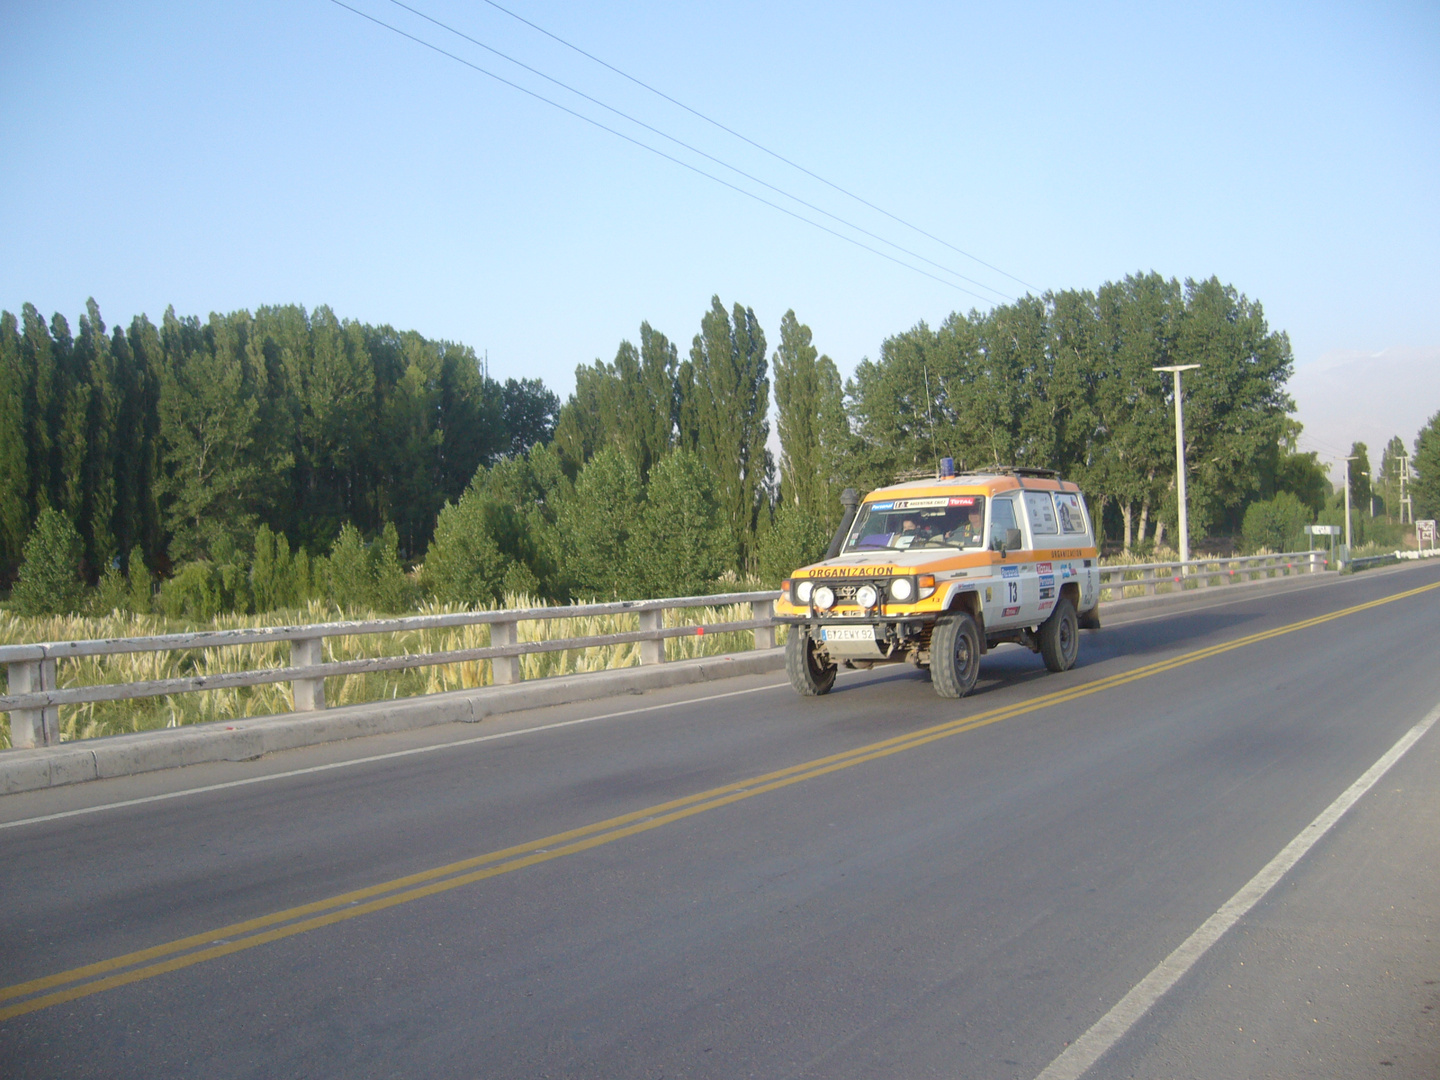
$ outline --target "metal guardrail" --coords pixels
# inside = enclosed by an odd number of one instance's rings
[[[0,712],[10,712],[11,746],[17,749],[60,743],[58,706],[291,682],[295,712],[325,709],[324,680],[329,677],[444,665],[490,659],[493,684],[502,685],[520,681],[519,658],[523,655],[639,642],[641,664],[665,662],[664,641],[669,638],[752,630],[756,648],[774,647],[773,603],[779,592],[764,591],[529,609],[512,609],[282,627],[172,634],[144,637],[0,646],[0,662],[7,665],[9,692],[0,697]],[[216,648],[289,641],[291,666],[211,675],[58,689],[55,663],[60,659],[133,653]],[[324,638],[489,624],[491,645],[485,647],[324,663]],[[637,613],[640,630],[585,637],[524,642],[517,640],[518,623]],[[720,623],[664,627],[665,610],[739,604],[752,603],[752,619]]]
[[[1100,568],[1101,600],[1119,600],[1129,589],[1138,588],[1141,595],[1159,595],[1162,589],[1168,592],[1191,588],[1208,588],[1256,578],[1318,572],[1325,569],[1326,554],[1320,550],[1255,556],[1104,567]]]

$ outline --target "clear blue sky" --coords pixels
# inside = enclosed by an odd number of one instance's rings
[[[493,376],[537,376],[567,395],[576,364],[607,357],[647,319],[686,349],[712,294],[754,307],[774,346],[781,314],[791,306],[845,373],[892,333],[986,303],[818,231],[405,40],[327,1],[6,3],[3,19],[0,307],[77,315],[92,294],[111,323],[173,305],[183,315],[293,301],[488,349]],[[1263,303],[1272,326],[1289,331],[1300,365],[1402,349],[1440,368],[1440,8],[1432,4],[1179,5],[890,3],[563,4],[552,0],[501,0],[510,9],[1040,290],[1095,286],[1133,271],[1223,279]],[[413,0],[413,6],[834,213],[1014,296],[1023,287],[856,204],[603,70],[478,0]],[[346,2],[657,145],[666,144],[382,0]]]

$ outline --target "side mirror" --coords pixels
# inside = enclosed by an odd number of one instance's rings
[[[1011,528],[1007,530],[1004,547],[1006,551],[1020,549],[1022,542],[1022,537],[1021,530],[1017,528]]]

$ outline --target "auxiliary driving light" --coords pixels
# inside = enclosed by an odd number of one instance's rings
[[[874,585],[869,583],[861,585],[857,590],[855,597],[857,603],[860,607],[868,609],[875,606],[879,598],[878,591]]]
[[[832,608],[835,602],[835,595],[833,590],[828,586],[823,585],[814,589],[813,596],[814,606],[819,610],[823,611]]]

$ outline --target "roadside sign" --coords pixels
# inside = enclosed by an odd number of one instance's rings
[[[1333,536],[1338,536],[1341,532],[1340,526],[1334,525],[1308,525],[1303,529],[1307,534]]]
[[[1436,546],[1437,524],[1433,518],[1415,521],[1417,542],[1421,544],[1428,544],[1432,547]]]

